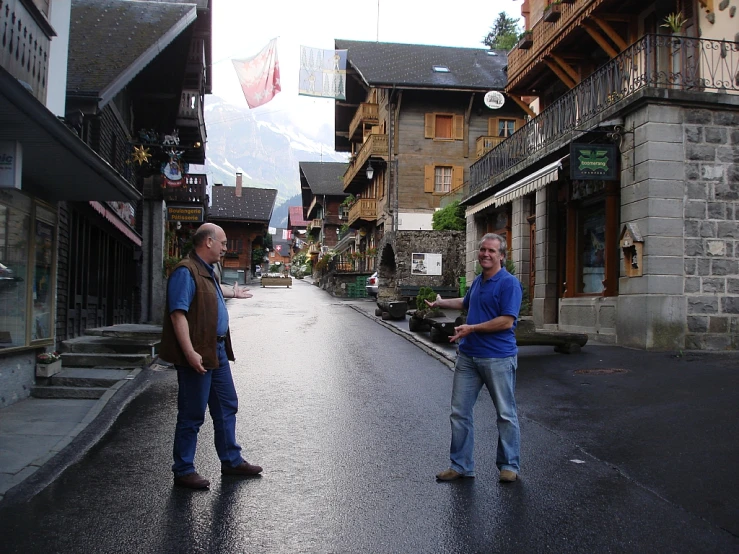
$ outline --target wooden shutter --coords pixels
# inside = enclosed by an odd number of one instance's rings
[[[452,166],[452,177],[451,190],[454,191],[462,187],[463,186],[464,172],[464,166]]]
[[[487,136],[497,136],[498,130],[498,118],[492,117],[488,119],[488,129]]]
[[[432,163],[424,166],[424,193],[434,193],[435,167]]]
[[[435,135],[435,113],[425,113],[425,138],[429,138],[433,139]]]
[[[524,124],[524,120],[520,118],[516,118],[515,121],[514,127],[514,131],[518,131]]]
[[[453,131],[452,135],[455,140],[464,140],[464,115],[453,115]]]

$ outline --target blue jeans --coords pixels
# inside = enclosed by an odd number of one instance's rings
[[[474,463],[473,459],[474,441],[473,409],[482,386],[486,385],[497,411],[498,442],[497,447],[496,464],[499,470],[511,470],[518,473],[520,468],[520,434],[514,397],[517,362],[517,356],[502,358],[472,358],[460,352],[456,360],[451,403],[451,423],[452,435],[450,451],[451,469],[467,476],[474,476]]]
[[[178,399],[178,411],[173,450],[174,463],[172,467],[175,477],[180,477],[195,472],[194,461],[198,432],[204,421],[206,405],[209,407],[214,426],[214,440],[217,453],[222,463],[234,467],[242,463],[241,448],[236,442],[235,434],[236,416],[238,409],[238,400],[224,343],[219,342],[217,347],[219,367],[201,375],[188,366],[176,366],[179,386]]]

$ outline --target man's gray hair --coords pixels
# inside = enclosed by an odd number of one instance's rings
[[[506,239],[502,236],[498,234],[494,233],[486,233],[480,240],[478,246],[478,251],[482,246],[483,242],[487,240],[498,240],[500,245],[500,254],[504,259],[507,255],[507,243]]]

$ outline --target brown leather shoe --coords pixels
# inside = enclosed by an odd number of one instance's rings
[[[174,484],[175,486],[193,489],[208,489],[210,484],[208,480],[199,475],[199,474],[195,472],[186,475],[174,478]]]
[[[509,483],[517,481],[517,475],[514,471],[510,470],[501,470],[500,473],[499,481],[503,483]]]
[[[436,479],[440,481],[451,481],[463,478],[470,477],[475,477],[473,476],[466,476],[450,468],[441,472],[436,475]]]
[[[263,470],[261,466],[249,464],[249,463],[245,461],[235,467],[231,467],[224,464],[222,466],[221,471],[223,475],[252,476],[260,474]]]

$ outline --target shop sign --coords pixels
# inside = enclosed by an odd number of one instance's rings
[[[204,208],[200,207],[189,207],[167,206],[167,221],[192,222],[202,222],[204,219]]]
[[[616,145],[612,144],[584,144],[572,143],[570,147],[570,155],[571,179],[576,180],[618,180],[617,169],[617,152]]]
[[[488,91],[484,96],[483,100],[486,106],[491,109],[499,109],[503,106],[505,102],[505,98],[503,94],[497,91]]]
[[[20,142],[14,141],[0,141],[0,188],[10,188],[21,189],[22,165],[22,146]]]

